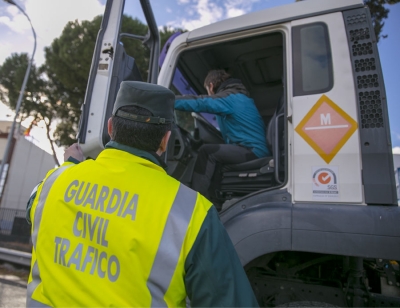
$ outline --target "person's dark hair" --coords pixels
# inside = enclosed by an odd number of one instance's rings
[[[214,88],[214,92],[216,92],[220,85],[229,78],[232,77],[224,70],[212,70],[210,71],[209,71],[204,81],[204,86],[205,88],[211,84],[209,83],[212,83]]]
[[[115,141],[121,144],[146,151],[154,152],[158,150],[160,143],[166,132],[171,130],[172,123],[164,124],[152,124],[133,121],[116,116],[112,116],[112,127],[111,140]],[[126,106],[119,109],[132,114],[148,116],[154,116],[151,112],[146,109],[136,106]]]

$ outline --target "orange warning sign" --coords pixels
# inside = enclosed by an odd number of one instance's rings
[[[353,119],[343,110],[325,95],[322,95],[321,97],[298,125],[295,130],[322,158],[327,164],[331,161],[351,136],[358,128],[357,122]]]

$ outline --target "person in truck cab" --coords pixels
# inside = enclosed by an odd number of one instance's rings
[[[200,147],[192,179],[191,187],[205,196],[209,198],[214,198],[208,192],[210,185],[217,163],[224,164],[236,164],[271,155],[266,142],[265,126],[252,98],[250,98],[247,90],[240,80],[232,78],[225,70],[211,70],[207,75],[204,82],[204,86],[207,91],[208,95],[193,96],[189,95],[175,97],[175,109],[185,111],[200,112],[215,114],[219,125],[220,131],[226,144],[205,144]]]
[[[160,156],[166,149],[174,116],[174,93],[164,87],[143,82],[123,81],[120,87],[111,117],[108,121],[108,129],[111,139],[96,159],[85,160],[79,145],[75,144],[68,148],[64,155],[64,164],[48,173],[44,180],[33,193],[28,204],[28,218],[32,225],[32,265],[27,288],[27,307],[186,307],[186,297],[191,301],[191,307],[257,307],[258,303],[231,241],[219,218],[217,211],[207,199],[168,175]]]

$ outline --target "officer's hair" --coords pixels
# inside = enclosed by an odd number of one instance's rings
[[[213,70],[209,71],[204,81],[204,86],[205,88],[210,85],[211,82],[213,85],[214,92],[216,93],[217,90],[221,84],[229,78],[231,77],[226,71],[221,69],[222,70]]]
[[[156,152],[159,148],[162,139],[167,131],[171,131],[171,124],[152,124],[133,121],[116,116],[112,116],[112,127],[111,140],[115,141],[121,144],[139,149],[145,151]],[[136,106],[126,106],[121,108],[121,110],[132,114],[148,116],[154,116],[151,112],[146,109]]]

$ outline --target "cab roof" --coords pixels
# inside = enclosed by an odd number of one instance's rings
[[[313,16],[362,7],[364,6],[363,0],[309,0],[305,1],[295,2],[291,4],[270,8],[217,22],[210,25],[199,28],[189,32],[186,41],[189,42],[225,34],[241,31],[248,29],[261,27]]]

